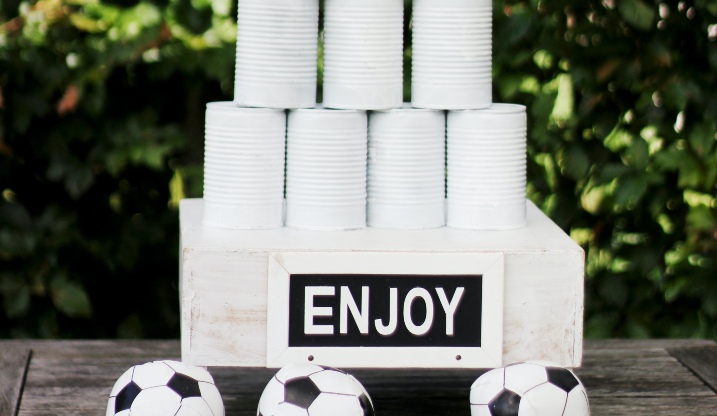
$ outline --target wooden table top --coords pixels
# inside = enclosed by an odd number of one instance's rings
[[[613,415],[643,415],[656,416],[717,415],[717,344],[711,341],[697,340],[587,340],[585,344],[583,367],[575,370],[587,388],[592,416]],[[0,340],[0,415],[14,416],[104,415],[108,395],[116,379],[129,367],[152,360],[177,359],[180,355],[179,341],[121,341],[117,340],[85,341],[34,341]],[[468,397],[471,384],[483,372],[464,370],[352,370],[354,374],[371,394],[378,416],[471,415]],[[275,370],[251,368],[209,368],[223,397],[227,416],[255,416],[259,397]]]

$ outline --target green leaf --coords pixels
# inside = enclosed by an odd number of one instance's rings
[[[60,155],[54,154],[50,157],[50,162],[47,169],[46,174],[47,179],[54,181],[58,181],[62,180],[65,176],[68,168],[68,162],[65,157],[61,157]]]
[[[668,80],[666,85],[662,90],[666,104],[675,109],[681,111],[685,109],[689,101],[695,97],[699,97],[702,93],[698,84],[696,84],[693,80],[684,78],[676,74],[673,79]]]
[[[555,100],[557,96],[557,92],[546,92],[545,89],[537,95],[535,100],[528,110],[533,116],[533,118],[536,122],[536,126],[532,126],[535,128],[547,128],[546,124],[549,119],[555,104]]]
[[[588,154],[580,144],[570,145],[564,154],[564,157],[561,161],[561,167],[564,174],[576,180],[579,180],[585,178],[590,168],[590,159]]]
[[[184,190],[186,194],[186,197],[193,198],[197,198],[202,197],[203,191],[203,180],[204,170],[203,165],[197,164],[192,165],[188,165],[182,168],[183,177],[186,181]]]
[[[82,286],[78,282],[70,281],[65,277],[61,276],[54,278],[51,282],[50,287],[52,302],[58,310],[69,317],[78,318],[89,318],[92,314],[92,310],[88,294]]]
[[[618,325],[621,319],[621,318],[618,314],[612,313],[606,308],[591,315],[586,319],[585,326],[585,332],[586,338],[608,338],[615,333],[615,329]]]
[[[554,121],[559,124],[563,124],[572,118],[574,110],[573,83],[569,74],[562,74],[557,77],[558,83],[558,88],[557,95],[554,106],[552,110],[551,116]]]
[[[519,87],[519,90],[524,93],[532,95],[537,95],[540,91],[541,87],[538,80],[532,76],[526,76],[528,77],[523,77]]]
[[[618,9],[620,14],[626,22],[639,29],[646,31],[650,30],[653,25],[656,14],[654,8],[647,4],[641,0],[620,0],[618,3]]]
[[[702,306],[706,313],[713,317],[717,317],[717,297],[711,296],[705,296],[702,301]]]
[[[547,50],[542,49],[535,52],[533,56],[533,60],[536,66],[541,69],[545,70],[549,69],[553,66],[554,62],[554,58]]]
[[[698,188],[703,181],[703,172],[699,163],[693,156],[686,152],[682,152],[682,158],[679,162],[679,173],[678,186],[681,188]]]
[[[629,176],[631,177],[620,178],[614,193],[615,203],[619,206],[624,206],[629,208],[635,206],[640,201],[647,191],[648,186],[646,178],[643,176]]]
[[[174,174],[169,183],[170,197],[169,206],[172,207],[177,208],[181,200],[185,198],[184,185],[184,181],[182,173],[180,169],[175,169]]]
[[[117,30],[116,35],[120,41],[126,42],[138,38],[150,29],[157,27],[162,22],[162,15],[155,5],[149,3],[141,2],[133,8],[128,10],[120,16],[116,23]]]
[[[500,90],[501,96],[508,98],[514,97],[518,91],[519,91],[524,80],[523,76],[517,75],[512,76],[508,75],[508,76],[501,77],[500,81],[495,84]]]
[[[634,138],[631,133],[616,126],[611,133],[605,138],[604,143],[607,148],[613,152],[617,153],[623,149],[628,147],[632,145]]]
[[[215,15],[224,16],[229,16],[231,10],[232,4],[232,0],[211,0],[211,6],[213,11]]]
[[[88,167],[72,169],[67,175],[64,182],[66,190],[72,198],[77,199],[80,197],[91,187],[95,180],[93,173]]]
[[[502,30],[496,33],[495,36],[494,44],[509,46],[520,41],[529,34],[534,20],[532,15],[519,11],[512,14],[510,20],[509,18],[503,26]]]
[[[698,206],[694,207],[691,207],[688,213],[687,218],[688,225],[695,230],[710,232],[717,230],[717,219],[714,213],[710,208],[703,206]]]
[[[7,230],[10,228],[19,229],[29,229],[32,225],[32,219],[31,215],[23,205],[18,202],[9,202],[3,199],[0,199],[0,226],[9,226]]]
[[[608,163],[601,169],[597,177],[599,179],[599,183],[608,183],[629,172],[631,168],[621,163]]]
[[[635,339],[646,339],[650,337],[650,332],[647,326],[643,323],[636,322],[634,321],[630,321],[627,326],[627,332],[629,337]]]
[[[105,163],[108,173],[114,177],[118,177],[123,170],[127,164],[129,158],[126,152],[115,151],[113,152],[108,152],[105,158]]]
[[[681,165],[681,161],[683,158],[684,151],[680,149],[679,150],[676,146],[672,146],[660,151],[655,154],[655,162],[656,166],[664,170],[678,170]]]
[[[580,198],[581,205],[584,210],[594,215],[596,215],[607,210],[610,204],[614,187],[616,181],[609,184],[599,186],[589,187],[584,191]]]
[[[610,276],[609,278],[602,280],[599,289],[600,294],[608,301],[613,304],[622,306],[625,305],[628,300],[628,295],[629,291],[623,280],[616,276]]]
[[[637,171],[644,171],[647,167],[649,163],[649,145],[643,138],[635,138],[630,145],[625,151],[623,157],[626,163]]]
[[[689,135],[688,139],[690,144],[699,157],[704,158],[710,156],[717,140],[717,136],[714,123],[711,123],[706,121],[699,124],[693,128]]]
[[[23,279],[10,275],[6,274],[4,275],[0,275],[0,292],[2,292],[3,304],[6,316],[11,319],[26,315],[30,308],[30,291],[27,285],[21,280]]]
[[[0,258],[5,259],[9,259],[16,256],[19,257],[31,257],[36,243],[36,238],[34,235],[27,232],[16,230],[10,230],[9,227],[4,228],[0,226]]]

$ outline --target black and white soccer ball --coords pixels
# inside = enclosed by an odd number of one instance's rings
[[[105,416],[224,416],[224,407],[222,399],[212,377],[207,370],[175,361],[155,361],[131,367],[118,379],[111,391]]]
[[[529,361],[491,370],[481,376],[473,384],[470,392],[471,416],[590,416],[587,394],[583,385],[573,372],[552,363],[540,361]]]
[[[311,364],[289,364],[278,371],[274,377],[268,383],[261,396],[256,416],[374,416],[373,404],[366,390],[358,380],[349,374],[338,369]]]

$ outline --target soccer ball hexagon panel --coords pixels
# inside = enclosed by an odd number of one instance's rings
[[[284,367],[269,381],[260,398],[257,412],[257,416],[374,416],[374,407],[369,395],[359,381],[349,374],[338,369],[310,364],[291,364]]]
[[[212,377],[205,369],[188,365],[175,361],[154,361],[140,365],[133,366],[120,376],[110,392],[106,414],[110,416],[224,416],[224,407],[222,399]]]
[[[477,379],[471,387],[470,396],[471,416],[589,416],[589,406],[586,392],[582,384],[572,371],[551,363],[534,361],[519,363],[489,371]]]

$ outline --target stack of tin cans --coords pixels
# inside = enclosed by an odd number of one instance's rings
[[[492,9],[491,0],[413,0],[411,103],[403,103],[404,77],[404,0],[325,0],[323,32],[319,34],[319,0],[239,0],[235,92],[234,102],[208,103],[206,111],[204,213],[205,226],[241,229],[288,227],[315,230],[347,230],[374,227],[401,229],[422,229],[442,227],[487,230],[521,228],[526,222],[526,110],[522,105],[492,103],[491,89]],[[323,39],[323,103],[316,104],[319,36]]]

